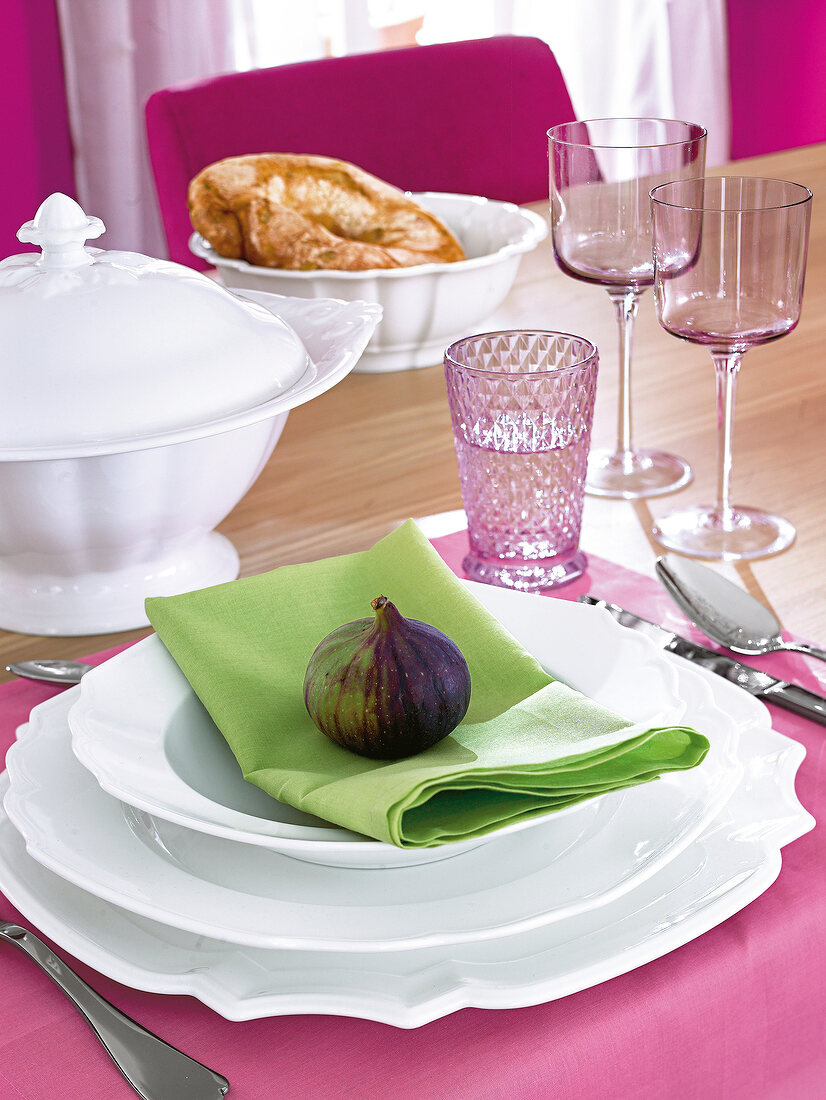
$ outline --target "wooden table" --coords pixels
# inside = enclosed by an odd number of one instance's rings
[[[328,393],[291,413],[282,437],[259,480],[219,529],[236,543],[244,576],[282,565],[366,548],[404,519],[462,507],[442,370],[438,367],[383,375],[352,375]],[[826,645],[826,601],[822,592],[826,560],[826,306],[826,201],[826,144],[740,162],[728,171],[784,178],[809,185],[815,196],[803,315],[797,330],[787,337],[747,353],[738,386],[732,495],[734,502],[777,511],[795,523],[799,537],[789,550],[773,559],[722,567],[772,606],[787,629]],[[704,349],[675,340],[659,328],[650,294],[643,297],[635,334],[632,406],[636,444],[670,449],[688,459],[696,471],[693,483],[680,492],[646,503],[587,498],[581,544],[584,549],[651,575],[658,549],[649,534],[653,518],[684,504],[710,502],[714,498],[716,433],[715,394],[711,358]],[[600,348],[601,364],[593,444],[613,445],[617,403],[616,326],[608,296],[600,289],[565,277],[555,266],[548,241],[524,259],[513,291],[485,327],[539,327],[574,332],[592,339]],[[99,637],[41,638],[0,631],[0,665],[27,656],[79,656],[147,634],[149,629]]]

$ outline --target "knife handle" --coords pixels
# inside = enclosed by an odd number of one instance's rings
[[[137,1094],[145,1100],[220,1100],[230,1088],[226,1078],[186,1055],[134,1021],[101,996],[65,963],[33,932],[13,923],[0,921],[0,938],[14,945],[30,957],[67,995],[86,1019],[118,1068]]]
[[[795,684],[785,682],[781,682],[760,692],[760,697],[766,702],[773,703],[801,716],[826,726],[826,699]]]

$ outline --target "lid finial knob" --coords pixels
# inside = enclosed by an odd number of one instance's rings
[[[42,253],[38,266],[56,268],[67,268],[93,263],[93,258],[83,245],[86,240],[100,236],[106,230],[103,222],[97,217],[88,217],[76,201],[61,193],[54,193],[42,203],[33,219],[22,226],[17,235],[20,241],[40,245]]]

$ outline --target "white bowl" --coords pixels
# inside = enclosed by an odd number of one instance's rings
[[[378,307],[362,302],[308,301],[252,292],[241,295],[269,309],[294,329],[308,351],[309,364],[299,379],[270,400],[200,423],[149,435],[33,448],[0,448],[0,628],[27,633],[70,635],[95,634],[147,626],[143,600],[150,595],[168,595],[227,581],[238,575],[239,558],[233,545],[212,529],[234,508],[261,472],[284,427],[288,411],[332,387],[352,370],[380,318]]]
[[[441,362],[445,348],[457,339],[476,330],[504,300],[513,284],[523,254],[534,249],[547,236],[548,228],[542,216],[513,204],[465,195],[429,192],[412,194],[413,198],[441,219],[456,234],[468,258],[455,263],[356,272],[342,271],[292,271],[262,267],[218,255],[197,232],[189,242],[192,252],[214,266],[226,287],[255,289],[300,297],[321,297],[378,302],[383,308],[383,319],[355,370],[362,373],[384,372],[431,366]]]

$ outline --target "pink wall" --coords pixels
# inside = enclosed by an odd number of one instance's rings
[[[0,0],[0,257],[30,249],[17,241],[16,233],[22,223],[30,219],[43,199],[55,190],[75,195],[64,77],[55,0]]]
[[[727,0],[731,100],[732,158],[736,159],[826,141],[826,4],[819,0]]]

